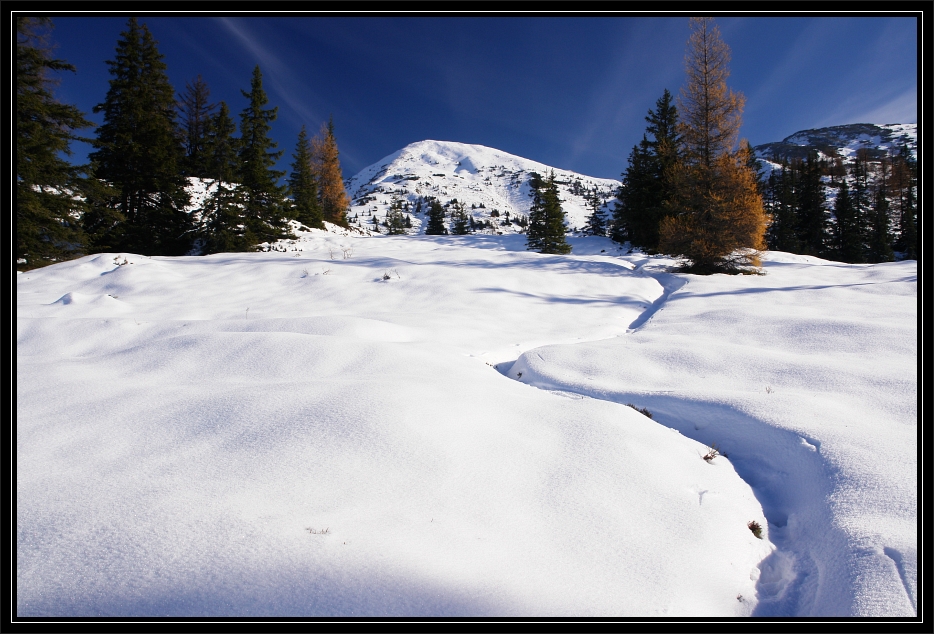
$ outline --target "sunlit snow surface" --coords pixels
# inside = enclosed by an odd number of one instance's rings
[[[847,265],[778,253],[765,255],[765,276],[699,276],[667,274],[671,260],[624,253],[605,238],[575,239],[570,257],[525,252],[524,236],[352,237],[313,231],[289,248],[295,251],[168,258],[103,253],[17,275],[17,614],[22,615],[402,615],[587,616],[914,615],[916,598],[917,264]],[[729,456],[703,461],[710,442]],[[763,541],[746,527],[753,519],[763,525]],[[649,408],[653,421],[624,404]]]

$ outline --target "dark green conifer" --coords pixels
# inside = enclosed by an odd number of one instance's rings
[[[769,182],[770,193],[765,196],[771,200],[771,221],[767,233],[767,243],[770,250],[796,253],[800,250],[796,232],[798,209],[798,163],[789,163],[786,159],[782,159],[780,172],[773,170]]]
[[[200,74],[191,82],[187,82],[185,92],[178,97],[178,108],[182,118],[181,125],[185,140],[185,159],[182,166],[184,173],[188,176],[199,178],[208,178],[207,152],[205,147],[212,115],[218,104],[209,102],[210,91]]]
[[[852,168],[852,180],[853,184],[852,193],[854,212],[861,237],[864,253],[866,253],[866,246],[870,232],[870,224],[872,200],[869,177],[869,157],[864,148],[856,151]]]
[[[240,181],[245,198],[246,236],[252,244],[291,237],[284,217],[283,209],[285,189],[277,183],[286,172],[272,169],[283,152],[274,150],[278,145],[269,136],[272,122],[276,120],[278,108],[264,109],[269,100],[263,88],[261,70],[257,64],[253,72],[250,92],[240,91],[249,100],[249,104],[241,113],[239,154],[240,162]]]
[[[917,199],[916,195],[917,179],[917,162],[911,154],[907,146],[903,146],[895,160],[893,167],[893,187],[897,189],[898,201],[897,215],[899,230],[899,235],[895,246],[901,251],[905,259],[918,259],[917,238]]]
[[[841,261],[851,263],[860,263],[864,261],[861,235],[848,185],[845,177],[841,182],[834,204],[834,246],[835,256]]]
[[[389,235],[403,235],[406,233],[405,228],[405,215],[403,211],[403,203],[399,198],[394,198],[386,215],[385,225],[388,229]]]
[[[663,95],[656,103],[656,109],[649,112],[645,119],[649,124],[641,142],[633,148],[629,158],[629,164],[622,177],[623,183],[618,192],[611,235],[618,242],[629,240],[630,244],[654,252],[658,247],[660,222],[669,213],[664,204],[669,195],[671,173],[679,163],[678,113],[670,93],[666,88]]]
[[[468,232],[468,225],[467,214],[462,203],[457,202],[453,204],[452,217],[453,222],[451,232],[454,235],[466,235]]]
[[[82,227],[87,239],[88,250],[94,252],[109,252],[120,251],[125,242],[126,219],[120,211],[112,205],[117,196],[116,190],[108,183],[96,178],[86,178],[81,181],[79,189],[81,195],[85,200],[85,211],[81,220]],[[92,163],[89,167],[89,173],[96,173],[96,166]]]
[[[648,240],[646,236],[651,231],[647,227],[650,223],[649,218],[643,212],[649,204],[647,194],[651,185],[651,159],[648,140],[644,134],[642,141],[633,148],[629,156],[627,169],[622,175],[622,183],[617,193],[617,199],[613,212],[613,218],[611,226],[611,238],[620,243],[628,241],[634,246],[644,246]]]
[[[229,108],[225,102],[221,102],[218,112],[209,119],[206,131],[204,145],[206,178],[232,183],[239,182],[239,139],[233,136],[236,130],[236,126],[230,116]]]
[[[545,225],[544,210],[544,204],[542,193],[544,182],[539,174],[532,171],[529,182],[531,201],[526,232],[527,236],[527,250],[541,251],[544,243],[543,241]]]
[[[606,214],[603,210],[604,205],[595,187],[587,199],[589,208],[591,212],[587,219],[585,227],[585,231],[591,235],[598,236],[605,236],[607,228]]]
[[[800,164],[801,172],[800,192],[797,198],[798,205],[795,230],[798,247],[797,252],[808,255],[820,256],[825,254],[825,244],[827,240],[827,224],[825,210],[826,198],[821,177],[821,165],[816,151],[812,151],[804,162]]]
[[[148,28],[132,17],[118,42],[115,59],[107,62],[112,79],[104,102],[94,107],[94,111],[104,113],[104,122],[99,128],[90,158],[95,164],[95,176],[113,186],[114,197],[105,203],[111,211],[117,211],[126,219],[120,248],[147,255],[182,255],[191,248],[194,236],[192,220],[186,210],[190,200],[186,189],[187,181],[181,170],[184,153],[182,137],[176,124],[175,92],[168,80],[163,59]],[[99,249],[101,245],[92,245],[92,249]]]
[[[565,242],[565,214],[562,208],[555,175],[553,170],[545,181],[537,180],[539,185],[536,189],[537,195],[533,197],[533,205],[530,211],[529,227],[527,241],[527,248],[536,250],[541,253],[554,254],[567,254],[571,252],[571,246]]]
[[[74,194],[83,186],[82,169],[71,165],[60,157],[61,152],[70,156],[70,140],[80,140],[75,131],[92,125],[77,108],[58,102],[49,90],[54,81],[49,72],[66,71],[76,72],[74,66],[51,56],[51,48],[42,31],[51,27],[51,19],[17,16],[15,20],[17,44],[16,59],[16,269],[26,270],[81,255],[87,241],[78,218],[88,210],[86,205],[74,200]]]
[[[444,224],[444,209],[440,203],[436,200],[431,200],[428,213],[428,221],[426,229],[426,235],[447,235],[447,230]]]
[[[304,125],[299,134],[295,152],[293,156],[292,171],[289,182],[292,204],[291,217],[308,227],[323,229],[323,217],[318,196],[316,180],[312,170],[312,147]]]
[[[238,155],[239,139],[232,136],[236,128],[225,102],[221,102],[219,110],[209,121],[204,144],[205,175],[211,182],[200,212],[201,222],[201,254],[223,252],[239,252],[247,250],[251,246],[245,235],[245,203],[244,190],[238,185],[239,160]]]
[[[893,254],[891,226],[889,213],[890,209],[888,198],[888,166],[887,161],[883,160],[880,165],[881,171],[880,179],[875,193],[873,206],[871,210],[868,226],[869,230],[867,244],[867,261],[871,263],[889,262],[895,259]]]

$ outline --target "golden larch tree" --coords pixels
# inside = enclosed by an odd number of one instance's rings
[[[311,142],[312,148],[312,168],[317,184],[323,218],[329,222],[343,226],[347,225],[346,216],[350,201],[345,189],[340,166],[338,149],[334,133],[333,118],[327,124],[323,124],[319,133]]]
[[[757,249],[763,249],[766,217],[753,173],[748,166],[748,148],[735,149],[745,100],[741,93],[735,93],[725,85],[729,74],[730,49],[722,40],[712,18],[691,18],[691,35],[688,41],[685,63],[687,82],[680,95],[678,107],[683,160],[672,175],[670,196],[666,204],[671,215],[664,219],[660,227],[660,250],[684,258],[686,262],[685,270],[699,273],[734,272],[748,266],[759,266]]]

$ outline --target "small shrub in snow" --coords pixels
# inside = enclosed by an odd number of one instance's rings
[[[652,413],[646,408],[640,408],[635,405],[631,403],[627,403],[626,405],[651,419],[653,418]]]
[[[756,538],[762,539],[762,530],[761,526],[758,522],[754,521],[747,522],[747,526],[751,531]]]
[[[716,457],[722,455],[719,449],[716,445],[715,443],[708,447],[708,452],[702,458],[709,463]]]
[[[309,533],[319,535],[325,535],[329,534],[329,527],[324,529],[320,529],[320,530],[310,527],[306,528],[306,529]]]

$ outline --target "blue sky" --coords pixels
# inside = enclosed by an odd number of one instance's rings
[[[271,106],[280,107],[271,135],[284,153],[279,169],[287,169],[302,124],[313,133],[333,114],[345,178],[412,142],[433,139],[486,145],[550,165],[597,177],[617,178],[626,167],[628,154],[645,130],[644,116],[667,87],[676,96],[684,80],[684,52],[689,29],[687,17],[326,17],[308,15],[280,17],[143,17],[167,62],[169,78],[179,93],[199,72],[210,88],[212,101],[226,101],[236,119],[247,103],[240,90],[248,90],[253,66],[260,64]],[[732,53],[730,87],[747,95],[741,134],[754,145],[777,140],[803,129],[850,123],[911,123],[917,121],[917,30],[915,17],[720,17],[715,19]],[[55,95],[87,112],[90,120],[103,121],[90,110],[104,100],[110,79],[105,61],[112,58],[127,16],[103,17],[54,17],[55,55],[77,66],[77,74],[63,73]],[[85,160],[88,147],[76,144],[74,160]]]

